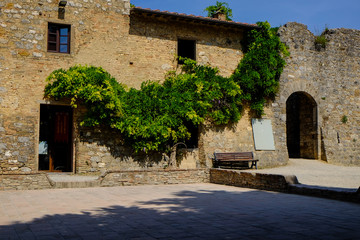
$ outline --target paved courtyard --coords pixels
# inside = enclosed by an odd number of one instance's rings
[[[138,186],[130,187],[42,190],[32,191],[8,191],[0,192],[0,239],[328,239],[360,239],[360,205],[356,204],[325,199],[240,188],[211,184],[192,184],[187,185]]]

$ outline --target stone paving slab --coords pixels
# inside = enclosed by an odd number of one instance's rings
[[[356,204],[331,200],[234,187],[211,184],[191,184],[186,185],[137,186],[127,187],[72,189],[59,189],[0,192],[0,239],[360,239],[360,205]]]

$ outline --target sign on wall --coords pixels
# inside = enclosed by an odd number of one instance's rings
[[[272,128],[271,120],[269,119],[257,119],[253,118],[252,121],[253,134],[255,146],[256,151],[257,150],[275,150],[274,138]]]

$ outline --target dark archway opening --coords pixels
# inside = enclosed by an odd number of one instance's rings
[[[318,134],[317,127],[318,129],[317,116],[317,105],[315,101],[312,96],[304,92],[294,92],[288,99],[286,103],[286,115],[287,143],[288,153],[290,158],[297,158],[318,159]]]

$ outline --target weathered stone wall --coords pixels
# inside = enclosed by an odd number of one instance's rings
[[[31,169],[36,169],[36,162],[31,160],[31,156],[35,155],[34,141],[35,143],[35,134],[36,124],[33,118],[25,116],[16,116],[12,115],[7,117],[5,111],[0,114],[0,168],[2,173],[17,172],[19,171],[24,172],[31,172]]]
[[[232,28],[232,29],[215,26],[196,24],[189,22],[180,22],[169,19],[148,17],[136,14],[131,14],[130,19],[130,34],[128,44],[129,66],[122,70],[125,77],[123,79],[128,86],[139,87],[142,82],[148,80],[163,80],[166,73],[170,70],[176,70],[178,67],[176,56],[177,56],[177,43],[178,39],[196,40],[196,60],[201,64],[209,64],[214,67],[218,67],[222,75],[226,76],[230,76],[243,56],[241,42],[244,34],[242,29]],[[133,69],[141,70],[135,73]]]
[[[318,197],[354,202],[359,203],[360,201],[360,187],[358,191],[346,189],[330,188],[315,186],[300,185],[295,175],[280,175],[256,173],[244,172],[234,170],[216,169],[210,169],[210,183],[227,185],[239,187],[245,187],[257,189],[275,191],[296,194]]]
[[[201,132],[199,144],[200,152],[200,160],[203,165],[208,167],[212,167],[213,152],[254,152],[255,159],[259,159],[258,165],[260,168],[283,165],[287,163],[288,159],[286,145],[286,139],[282,139],[282,134],[278,134],[285,129],[284,126],[280,125],[278,121],[276,121],[277,115],[271,108],[271,103],[266,105],[264,118],[272,120],[272,127],[274,135],[275,149],[274,151],[256,151],[253,136],[251,119],[255,117],[249,112],[247,107],[246,107],[242,117],[238,123],[232,126],[220,127],[204,127]]]
[[[126,65],[118,65],[122,75],[116,78],[128,86],[138,88],[145,80],[163,80],[166,73],[171,70],[180,70],[176,59],[178,38],[196,40],[196,58],[200,63],[218,67],[222,75],[229,75],[233,72],[243,55],[241,46],[241,42],[243,34],[243,30],[231,30],[223,28],[189,23],[185,24],[174,21],[141,16],[135,14],[130,16],[130,27],[126,51],[122,52],[126,60]],[[116,170],[134,170],[164,168],[168,163],[163,155],[155,155],[147,156],[141,153],[134,153],[130,146],[127,146],[116,131],[104,128],[98,129],[80,128],[76,126],[75,135],[78,139],[75,144],[76,164],[76,172],[103,172],[109,169]],[[190,149],[186,151],[181,150],[178,162],[180,169],[189,169],[205,166],[199,163],[199,149]],[[75,118],[81,117],[83,110],[75,110]]]
[[[160,169],[156,170],[152,170],[130,171],[110,171],[104,175],[101,181],[101,187],[122,186],[144,185],[173,184],[183,184],[200,183],[204,183],[209,182],[209,169],[178,170],[163,170]]]
[[[112,74],[115,78],[131,87],[138,88],[144,80],[163,80],[167,71],[178,69],[176,58],[178,37],[196,40],[197,60],[201,63],[219,67],[220,71],[223,75],[230,75],[242,57],[241,44],[243,33],[241,29],[228,29],[221,27],[179,22],[164,19],[156,20],[150,17],[130,16],[130,7],[129,0],[79,0],[69,1],[65,8],[65,19],[58,19],[58,1],[23,1],[5,0],[0,3],[0,148],[0,162],[1,172],[33,172],[38,170],[38,151],[40,104],[68,104],[68,102],[56,101],[45,102],[42,97],[46,78],[54,70],[80,64],[100,66]],[[132,153],[115,132],[104,129],[79,129],[77,119],[84,110],[74,109],[74,158],[73,167],[75,172],[103,172],[107,169],[126,169],[163,168],[165,163],[163,156],[155,156],[154,159]],[[71,54],[53,53],[47,52],[47,34],[48,22],[71,25]],[[180,168],[190,168],[199,167],[197,149],[191,149],[182,160]]]
[[[151,170],[144,170],[124,171],[120,170],[116,171],[115,170],[104,172],[100,178],[94,181],[88,182],[80,181],[68,182],[70,181],[60,182],[54,182],[50,179],[48,177],[46,173],[4,174],[0,174],[0,190],[32,190],[39,189],[62,188],[66,188],[73,187],[77,188],[82,187],[99,187],[122,186],[145,185],[174,184],[181,184],[204,183],[209,182],[209,169],[192,169],[188,170],[184,169],[153,169]]]
[[[75,126],[74,135],[76,136],[75,140],[75,173],[103,173],[108,170],[117,171],[126,170],[163,169],[167,167],[169,163],[167,158],[161,154],[146,154],[142,152],[137,153],[122,139],[119,131],[102,126],[94,128],[90,127],[81,127],[77,124]],[[182,169],[195,169],[199,167],[198,149],[178,149],[177,159],[178,167]],[[74,118],[76,123],[80,121],[81,117],[84,116],[85,109],[81,107],[75,110]]]
[[[39,116],[40,103],[43,98],[43,93],[46,77],[54,70],[61,68],[67,68],[76,64],[92,64],[103,67],[116,76],[122,76],[117,66],[125,62],[119,51],[126,48],[126,42],[129,30],[129,0],[109,0],[69,1],[65,9],[65,20],[58,19],[58,1],[18,1],[6,0],[0,2],[0,141],[0,152],[1,172],[22,172],[37,171],[37,159]],[[48,22],[71,24],[71,54],[52,53],[47,52],[47,34]]]
[[[290,95],[295,92],[304,92],[312,96],[316,103],[318,109],[317,113],[318,125],[317,131],[318,153],[318,158],[325,159],[330,163],[349,165],[360,165],[360,97],[360,80],[360,31],[348,29],[333,29],[326,32],[325,36],[328,41],[325,48],[315,49],[315,37],[304,25],[296,23],[288,23],[279,29],[279,33],[283,42],[288,46],[291,54],[280,80],[280,91],[272,109],[282,117],[274,119],[281,128],[286,128],[286,102]],[[286,130],[280,133],[281,139],[286,139]],[[341,121],[343,116],[347,116],[348,120],[345,124]]]
[[[176,58],[178,38],[196,40],[196,57],[198,62],[218,67],[222,75],[229,76],[236,67],[243,55],[240,42],[243,36],[243,31],[215,26],[181,22],[167,19],[136,15],[130,15],[130,5],[128,0],[70,0],[65,8],[65,19],[58,19],[58,1],[19,1],[5,0],[0,3],[0,163],[2,173],[23,173],[36,172],[38,168],[38,151],[40,103],[63,104],[69,103],[57,101],[45,102],[43,96],[46,77],[54,70],[80,64],[99,65],[112,74],[115,78],[131,87],[138,88],[144,80],[163,80],[167,70],[178,70]],[[265,117],[272,120],[276,151],[255,151],[251,123],[251,116],[246,110],[240,122],[234,126],[225,128],[202,128],[199,138],[199,148],[189,151],[180,168],[199,168],[212,166],[210,157],[214,151],[253,151],[259,160],[259,168],[286,164],[288,158],[286,146],[286,101],[291,94],[298,91],[306,92],[313,97],[318,107],[318,122],[317,127],[318,157],[325,158],[332,163],[359,165],[360,102],[359,79],[360,36],[359,31],[342,29],[331,30],[325,35],[329,41],[325,50],[317,51],[314,44],[315,37],[301,24],[289,23],[279,30],[282,39],[290,48],[291,55],[287,60],[287,66],[281,78],[280,92],[275,102],[267,104]],[[77,124],[83,110],[78,108],[74,113],[74,172],[104,172],[109,169],[118,170],[160,169],[167,166],[163,156],[145,156],[133,153],[117,134],[107,129],[94,129],[80,128]],[[67,24],[71,25],[71,54],[53,53],[47,52],[47,32],[48,22]],[[341,118],[346,115],[349,119],[347,123],[342,123]]]
[[[36,173],[34,174],[1,174],[0,177],[0,190],[26,190],[45,189],[52,188],[52,187],[48,178],[46,174],[42,173]]]
[[[287,192],[290,185],[298,183],[296,176],[290,175],[291,176],[286,176],[271,174],[252,173],[233,170],[217,169],[210,169],[210,182],[212,183],[228,185],[240,187],[245,187],[266,190],[271,190],[283,192]]]

